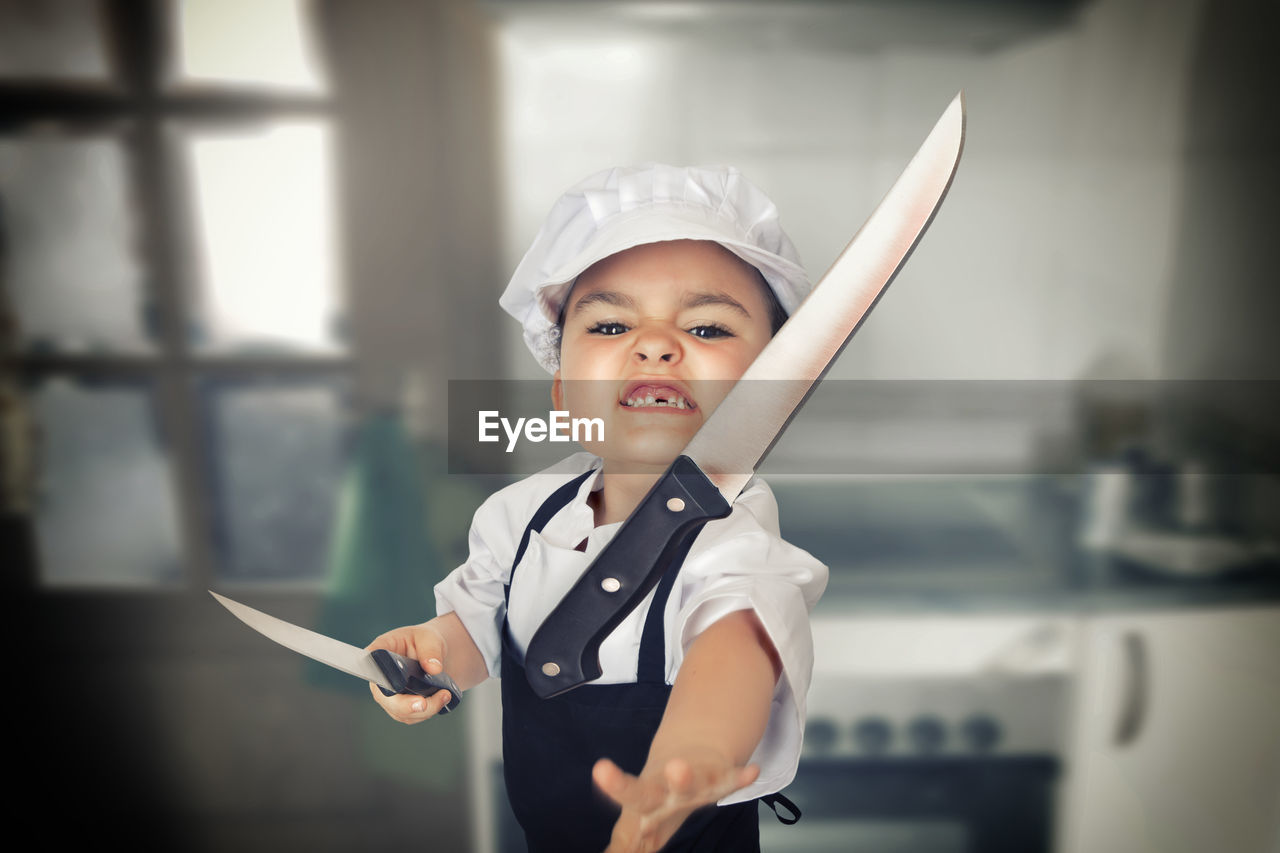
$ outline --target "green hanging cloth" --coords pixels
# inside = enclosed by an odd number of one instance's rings
[[[329,553],[328,585],[318,621],[320,632],[361,647],[391,628],[423,622],[435,615],[433,586],[465,557],[465,542],[471,514],[483,498],[467,477],[450,478],[443,464],[444,447],[419,447],[410,438],[399,415],[388,412],[372,415],[357,431],[351,462],[341,485],[334,532]],[[307,678],[313,684],[349,692],[360,697],[358,726],[369,766],[388,776],[440,790],[453,788],[464,779],[466,701],[459,711],[410,728],[391,720],[369,696],[366,684],[321,664],[308,662]],[[441,541],[432,535],[439,529]]]

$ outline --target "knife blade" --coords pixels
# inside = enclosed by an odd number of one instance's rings
[[[589,567],[538,628],[527,648],[524,669],[532,690],[545,699],[600,677],[599,646],[659,581],[679,548],[709,521],[727,516],[740,492],[899,271],[933,219],[952,182],[963,147],[965,118],[963,91],[955,97],[887,194],[803,303],[785,323]]]
[[[280,619],[209,590],[210,594],[240,620],[261,634],[279,644],[338,670],[376,684],[385,695],[414,694],[427,697],[445,688],[450,692],[450,700],[439,713],[444,714],[456,708],[462,696],[454,682],[445,674],[435,675],[427,674],[417,662],[385,649],[365,650]]]

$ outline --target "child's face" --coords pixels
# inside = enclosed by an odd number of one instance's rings
[[[610,257],[589,268],[576,280],[565,306],[560,369],[555,375],[552,394],[556,409],[569,411],[572,417],[602,418],[605,441],[584,442],[584,447],[606,459],[606,470],[644,471],[669,465],[772,336],[763,280],[756,270],[714,242],[683,240],[639,246]]]

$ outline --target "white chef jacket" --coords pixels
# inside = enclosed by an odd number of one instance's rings
[[[802,741],[806,699],[813,666],[813,645],[808,616],[827,585],[828,569],[823,563],[780,538],[776,500],[765,482],[753,477],[736,502],[729,517],[708,522],[691,547],[671,591],[664,616],[667,684],[673,683],[692,640],[726,613],[752,608],[779,654],[782,668],[765,733],[750,760],[762,769],[757,781],[719,801],[724,806],[778,791],[794,779]],[[597,527],[587,497],[602,486],[601,459],[584,451],[495,493],[476,511],[469,536],[470,557],[435,587],[437,613],[456,612],[486,661],[491,676],[500,676],[503,617],[508,619],[513,642],[521,656],[539,626],[618,530],[621,522]],[[600,645],[602,676],[591,684],[634,683],[643,628],[654,591]],[[539,507],[556,489],[590,469],[598,473],[585,479],[575,499],[538,531],[533,531],[511,586],[508,609],[503,593],[522,534]],[[585,538],[586,552],[575,550]]]

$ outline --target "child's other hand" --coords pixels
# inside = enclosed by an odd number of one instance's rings
[[[714,803],[729,794],[754,782],[759,773],[759,766],[736,767],[716,750],[699,748],[665,761],[650,762],[640,776],[628,774],[608,759],[600,759],[593,768],[593,779],[599,788],[623,808],[606,853],[648,853],[659,850],[675,833],[687,817],[698,807]]]
[[[439,632],[429,625],[419,625],[399,628],[381,635],[365,648],[370,650],[380,648],[387,649],[400,655],[417,661],[428,674],[437,675],[445,671],[442,662],[446,657],[447,644]],[[416,724],[435,716],[452,699],[449,690],[441,690],[428,697],[409,694],[384,695],[377,685],[370,683],[371,692],[375,700],[393,719],[406,724]]]

